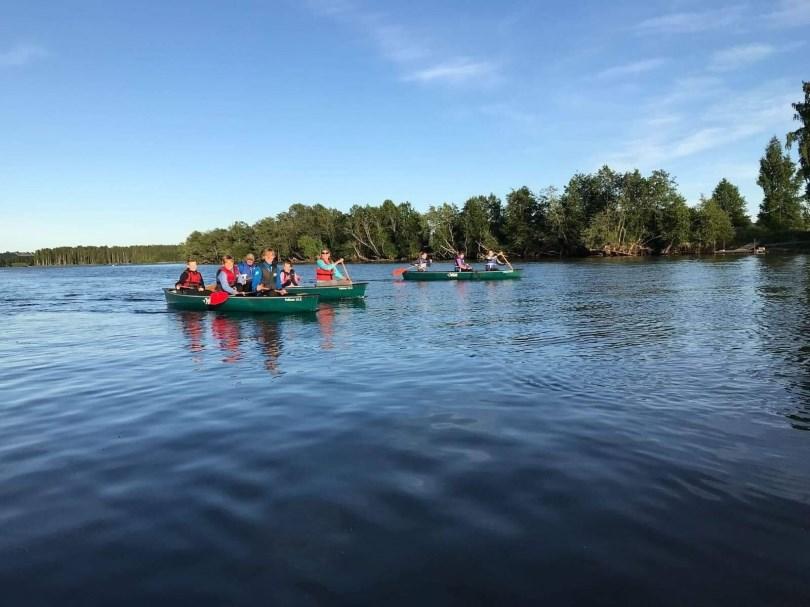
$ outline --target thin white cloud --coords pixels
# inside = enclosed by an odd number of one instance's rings
[[[709,68],[714,71],[730,71],[744,67],[760,61],[774,54],[778,50],[773,46],[768,44],[754,43],[753,44],[741,45],[735,46],[715,52],[712,56],[709,64]]]
[[[619,150],[608,157],[608,164],[616,165],[620,168],[657,168],[670,161],[697,155],[742,141],[754,136],[766,137],[773,132],[782,132],[790,125],[792,114],[791,102],[795,100],[795,85],[791,82],[775,81],[741,94],[719,88],[709,103],[702,97],[696,97],[692,100],[682,99],[683,113],[690,115],[690,120],[665,122],[659,124],[657,129],[649,130],[649,122],[656,119],[655,112],[660,110],[657,102],[650,105],[650,118],[640,120],[643,135],[631,138],[620,145]],[[697,101],[706,109],[699,113],[688,111]]]
[[[317,15],[331,18],[360,31],[375,44],[382,56],[396,65],[402,73],[401,80],[409,82],[450,84],[491,82],[496,78],[498,66],[495,62],[484,59],[475,59],[464,56],[449,56],[434,49],[424,35],[418,35],[413,31],[397,23],[392,22],[387,16],[379,12],[372,12],[348,0],[307,0],[306,5]]]
[[[597,74],[597,77],[604,79],[609,79],[630,76],[634,76],[654,70],[665,64],[666,60],[662,58],[653,58],[615,66],[603,70]]]
[[[14,67],[23,66],[31,63],[46,56],[47,52],[41,47],[33,45],[18,45],[6,51],[0,53],[0,67]]]
[[[743,15],[743,7],[738,5],[702,11],[669,13],[646,19],[637,24],[636,29],[639,33],[656,34],[681,34],[702,32],[726,28],[739,24]]]
[[[402,80],[424,83],[436,82],[457,83],[490,78],[494,75],[496,66],[490,62],[483,61],[478,62],[463,58],[449,62],[437,64],[416,70],[404,76]]]
[[[766,15],[766,19],[771,25],[779,27],[792,27],[810,25],[810,0],[780,0],[776,5],[775,10]]]

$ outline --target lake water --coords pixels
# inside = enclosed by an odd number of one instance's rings
[[[354,280],[370,280],[366,302],[322,306],[317,316],[248,317],[168,311],[159,288],[174,283],[181,266],[0,269],[4,328],[0,345],[0,586],[3,605],[499,605],[538,604],[695,605],[809,605],[810,587],[810,258],[769,256],[700,260],[586,260],[529,264],[522,282],[409,284],[392,280],[392,265],[350,266]]]

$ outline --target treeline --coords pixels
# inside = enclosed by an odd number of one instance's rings
[[[7,251],[0,253],[0,267],[23,266],[31,265],[33,257],[32,253],[24,253]]]
[[[493,194],[470,197],[461,207],[448,203],[432,206],[422,214],[406,202],[398,204],[386,199],[380,206],[356,205],[346,213],[320,205],[295,204],[277,216],[264,218],[251,225],[239,221],[226,228],[191,233],[183,245],[186,254],[203,262],[216,263],[225,253],[240,257],[270,245],[286,256],[304,260],[313,260],[324,246],[336,255],[362,261],[412,259],[424,248],[438,258],[450,258],[457,249],[474,256],[485,248],[503,249],[516,257],[565,256],[597,254],[620,255],[692,253],[708,252],[738,244],[767,240],[776,230],[804,229],[808,226],[804,203],[798,219],[789,213],[766,213],[767,222],[752,223],[746,212],[746,203],[736,186],[723,178],[709,198],[703,198],[696,207],[689,207],[672,179],[665,171],[655,171],[646,177],[637,171],[619,173],[605,166],[594,174],[576,174],[561,193],[553,187],[535,192],[524,186],[510,192],[504,201]]]
[[[34,252],[31,265],[41,266],[68,265],[123,264],[158,263],[165,262],[177,262],[184,258],[182,245],[134,245],[130,246],[89,246],[63,247],[39,249]]]
[[[461,207],[446,202],[420,213],[407,202],[384,201],[381,205],[356,205],[346,212],[318,205],[295,204],[275,217],[266,217],[251,225],[238,221],[227,228],[189,234],[183,252],[201,261],[215,263],[226,253],[239,257],[271,245],[283,255],[311,261],[324,246],[338,256],[364,261],[410,259],[426,248],[436,257],[451,257],[457,249],[473,256],[485,248],[505,249],[516,257],[531,258],[547,255],[619,254],[624,255],[714,252],[719,248],[772,239],[806,237],[810,222],[810,83],[803,83],[804,102],[792,104],[802,127],[786,136],[787,146],[797,145],[801,165],[797,167],[776,136],[769,142],[760,163],[759,185],[763,188],[763,199],[756,224],[746,214],[746,202],[735,185],[723,178],[708,198],[703,196],[695,207],[689,207],[670,174],[660,170],[644,176],[638,170],[621,173],[606,166],[592,174],[575,174],[561,191],[553,187],[535,192],[524,186],[511,191],[503,201],[493,194],[470,197]]]

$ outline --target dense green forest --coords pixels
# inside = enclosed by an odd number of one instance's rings
[[[618,172],[606,166],[591,174],[576,173],[561,190],[552,186],[536,192],[524,186],[510,191],[503,200],[494,194],[473,196],[460,206],[450,203],[433,205],[421,213],[409,203],[386,200],[380,205],[355,205],[346,212],[320,205],[293,204],[288,210],[250,225],[239,220],[228,227],[190,234],[183,245],[156,245],[121,247],[65,247],[37,250],[30,259],[33,265],[148,263],[177,261],[188,256],[215,264],[225,253],[240,257],[271,245],[284,256],[305,260],[314,259],[322,247],[329,247],[335,256],[360,261],[412,259],[424,248],[437,258],[450,258],[459,249],[474,257],[485,248],[504,249],[513,257],[530,258],[595,254],[616,255],[707,253],[753,243],[776,244],[802,243],[810,249],[810,82],[803,82],[804,101],[792,104],[800,128],[787,134],[784,148],[778,136],[769,141],[760,162],[758,183],[764,194],[755,223],[746,213],[747,205],[736,186],[724,178],[693,207],[688,206],[673,177],[661,169],[644,176],[638,171]],[[20,263],[20,258],[2,257],[0,264]],[[798,167],[789,154],[794,145],[798,153]]]
[[[65,265],[148,263],[175,262],[183,259],[182,247],[178,245],[133,245],[131,246],[90,246],[64,247],[40,249],[34,252],[31,263],[38,266]]]
[[[190,234],[184,243],[185,254],[207,262],[216,262],[226,252],[238,257],[271,245],[285,256],[312,260],[323,246],[329,247],[336,255],[361,261],[410,259],[426,248],[436,257],[451,257],[458,248],[473,256],[485,248],[503,248],[516,257],[533,258],[542,256],[602,254],[617,255],[703,253],[754,243],[810,243],[810,83],[803,83],[804,101],[793,105],[802,128],[787,134],[786,146],[797,146],[800,158],[798,168],[778,137],[771,138],[760,161],[759,183],[764,193],[756,223],[746,214],[746,202],[735,185],[722,178],[709,197],[703,197],[695,207],[689,207],[670,174],[659,170],[643,176],[638,170],[621,173],[606,166],[592,174],[575,174],[561,191],[553,187],[534,192],[525,186],[512,190],[503,201],[493,194],[470,197],[461,207],[448,203],[434,205],[422,214],[406,202],[385,201],[379,206],[355,205],[347,213],[320,205],[295,204],[275,217],[266,217],[251,225],[238,221],[228,227]]]
[[[0,253],[0,267],[17,266],[27,266],[32,264],[33,256],[31,253],[12,252],[7,251],[7,252]]]

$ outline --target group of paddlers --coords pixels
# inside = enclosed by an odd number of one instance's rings
[[[484,257],[485,271],[497,271],[500,266],[510,265],[503,252],[496,253],[492,250],[488,250]],[[475,269],[465,261],[465,253],[461,250],[457,250],[454,260],[454,270],[457,272],[471,272]],[[417,271],[426,271],[432,263],[432,260],[427,253],[423,251],[416,260],[413,265]]]
[[[287,295],[287,288],[300,285],[300,277],[296,272],[290,259],[280,263],[273,248],[265,248],[261,254],[262,259],[257,263],[252,253],[247,254],[242,262],[236,263],[232,255],[225,255],[222,259],[222,264],[216,274],[215,284],[206,286],[202,275],[197,268],[197,260],[192,258],[188,259],[186,268],[175,285],[175,289],[184,293],[206,293],[210,291],[221,291],[230,295],[254,296]],[[338,266],[343,263],[343,258],[332,263],[330,250],[323,248],[316,262],[315,277],[317,285],[330,285],[348,282],[347,276],[339,270]]]

